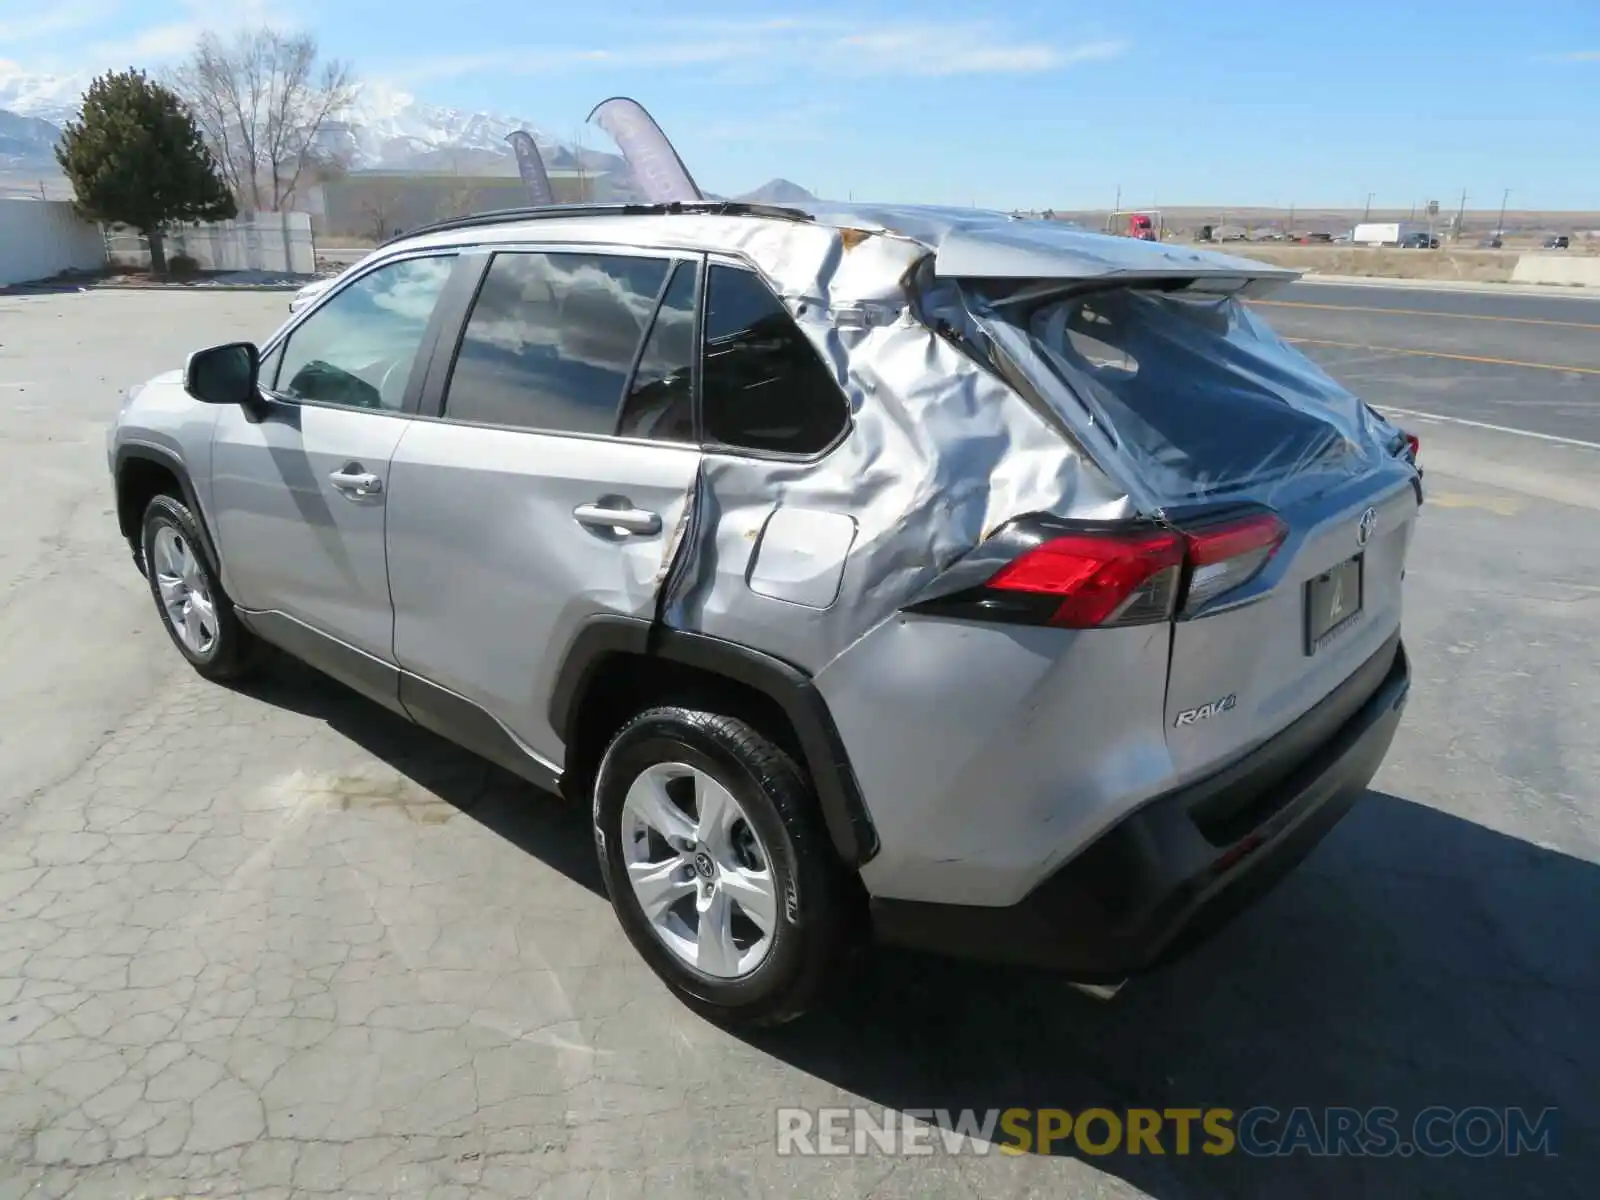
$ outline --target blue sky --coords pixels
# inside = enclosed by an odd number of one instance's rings
[[[781,175],[829,196],[1025,207],[1110,206],[1120,185],[1124,204],[1360,206],[1370,190],[1381,207],[1432,199],[1492,209],[1510,187],[1513,207],[1600,208],[1600,1],[1534,0],[1518,5],[1472,0],[1302,5],[1240,0],[1221,5],[1171,0],[1122,5],[1063,0],[808,3],[757,12],[754,6],[589,0],[565,10],[519,0],[479,0],[444,7],[407,0],[345,0],[215,3],[132,0],[0,0],[0,70],[74,72],[130,62],[155,68],[183,52],[201,28],[269,18],[316,32],[325,51],[351,60],[362,78],[396,86],[427,102],[525,117],[569,138],[597,99],[629,93],[653,111],[704,188],[736,192]],[[585,143],[606,148],[604,135],[590,127]]]

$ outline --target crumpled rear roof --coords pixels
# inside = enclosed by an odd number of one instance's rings
[[[821,224],[885,231],[919,242],[935,253],[935,273],[946,277],[1091,279],[1107,277],[1170,278],[1199,276],[1289,280],[1298,277],[1298,271],[1193,247],[1154,242],[1090,231],[1059,221],[1016,218],[1002,212],[933,206],[883,206],[817,201],[782,206],[804,213]]]

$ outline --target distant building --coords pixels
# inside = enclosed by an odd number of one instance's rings
[[[312,215],[315,232],[327,236],[381,239],[430,222],[473,213],[526,205],[527,197],[519,176],[378,170],[354,171],[316,185],[305,192],[300,206]],[[548,169],[552,190],[558,203],[607,200],[610,190],[606,175],[574,169]]]

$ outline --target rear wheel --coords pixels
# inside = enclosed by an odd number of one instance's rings
[[[152,499],[145,512],[141,542],[146,576],[162,622],[177,649],[203,677],[218,681],[235,679],[247,673],[255,663],[257,644],[251,634],[242,626],[206,555],[195,517],[182,502],[164,493]]]
[[[818,999],[837,975],[846,946],[842,931],[846,892],[807,780],[789,757],[761,734],[735,718],[685,708],[663,707],[642,712],[616,735],[600,764],[594,795],[594,823],[602,871],[618,919],[638,952],[679,998],[706,1017],[723,1023],[774,1024],[797,1017]]]

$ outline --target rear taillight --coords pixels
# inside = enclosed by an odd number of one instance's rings
[[[1055,606],[1047,622],[1061,627],[1078,628],[1160,621],[1170,618],[1184,560],[1183,541],[1178,535],[1160,530],[1129,535],[1085,534],[1057,536],[1037,546],[998,571],[988,582],[988,588],[999,593],[1020,593],[1047,599]]]
[[[1276,515],[1259,509],[1208,520],[1183,521],[1177,530],[1156,525],[1079,525],[1054,518],[1023,518],[996,532],[988,545],[1003,552],[1008,542],[1015,547],[1015,556],[979,586],[913,605],[913,611],[969,619],[1081,629],[1166,622],[1180,613],[1188,613],[1256,577],[1280,547],[1288,529]]]
[[[1405,440],[1409,453],[1409,457],[1413,464],[1417,463],[1419,459],[1420,449],[1420,439],[1416,434],[1408,432],[1403,432],[1403,436]]]
[[[1216,525],[1188,530],[1184,534],[1190,574],[1183,604],[1184,612],[1192,612],[1219,596],[1250,581],[1266,566],[1287,535],[1287,526],[1274,513],[1262,512]]]

